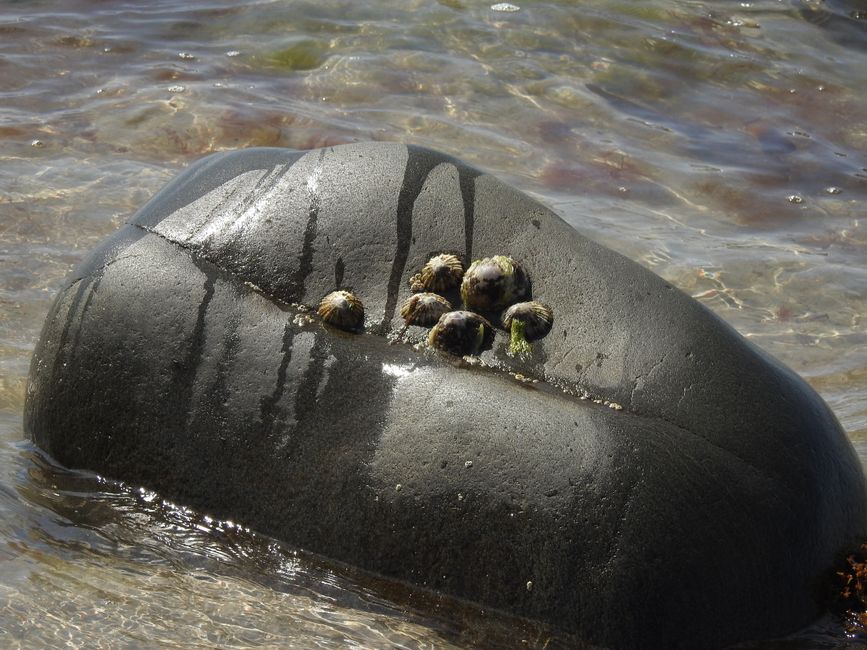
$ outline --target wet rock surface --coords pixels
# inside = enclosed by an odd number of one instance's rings
[[[147,486],[180,501],[342,561],[550,623],[600,644],[619,647],[713,646],[795,630],[820,612],[821,579],[842,549],[861,540],[867,513],[863,475],[848,440],[823,402],[803,381],[690,298],[633,262],[584,238],[539,203],[487,175],[433,151],[393,144],[358,144],[306,152],[261,148],[210,156],[180,175],[75,271],[56,301],[33,359],[24,424],[35,441],[64,464]],[[405,326],[398,307],[410,296],[409,280],[432,255],[447,250],[470,260],[505,253],[522,262],[531,280],[533,296],[556,311],[552,330],[525,360],[507,356],[509,336],[501,331],[480,366],[385,339]],[[292,304],[313,305],[335,289],[349,289],[364,302],[365,332],[354,335],[323,325]],[[573,396],[577,393],[622,406],[620,411]],[[515,382],[508,370],[540,382]]]

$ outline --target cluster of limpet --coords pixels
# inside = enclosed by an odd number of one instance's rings
[[[433,256],[409,282],[413,293],[399,309],[406,326],[398,336],[398,341],[410,326],[432,327],[427,340],[432,347],[460,356],[475,355],[490,347],[493,341],[495,329],[491,322],[478,312],[487,314],[505,309],[500,319],[504,328],[510,333],[509,354],[522,356],[531,353],[530,343],[544,337],[550,332],[553,322],[553,311],[545,304],[535,301],[523,301],[530,295],[530,280],[522,265],[511,257],[499,255],[474,261],[465,272],[460,258],[453,254],[442,253]],[[323,322],[345,331],[358,332],[364,328],[364,308],[362,302],[349,291],[339,290],[324,296],[316,312]],[[465,309],[455,311],[449,300],[439,294],[459,288]]]
[[[452,254],[442,253],[432,257],[419,272],[410,278],[410,288],[415,293],[402,305],[401,314],[406,324],[401,334],[411,325],[434,326],[427,339],[430,346],[460,356],[478,354],[492,344],[495,330],[491,322],[481,314],[489,314],[508,308],[501,317],[502,324],[510,333],[509,354],[524,355],[531,353],[530,343],[547,335],[553,323],[553,313],[550,307],[536,301],[522,302],[530,295],[530,280],[522,264],[508,256],[498,255],[474,261],[465,272],[460,258]],[[437,294],[459,289],[465,310],[453,312],[449,300]]]

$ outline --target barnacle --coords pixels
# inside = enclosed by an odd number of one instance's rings
[[[477,314],[467,311],[452,311],[442,315],[429,334],[428,341],[431,346],[458,356],[475,355],[490,346],[493,340],[494,332],[493,327],[489,321]]]
[[[527,296],[530,288],[529,279],[522,265],[510,257],[499,255],[474,261],[464,275],[461,287],[461,296],[466,308],[487,311],[500,309]]]
[[[504,312],[502,319],[503,326],[510,331],[510,345],[509,352],[513,355],[519,355],[528,354],[531,350],[529,342],[542,338],[548,334],[553,324],[553,310],[545,304],[535,301],[517,303]]]
[[[339,290],[328,294],[320,302],[317,313],[323,321],[335,327],[348,331],[356,331],[362,328],[364,320],[364,310],[362,302],[349,291]]]
[[[410,277],[408,282],[410,289],[413,293],[424,292],[425,288],[423,283],[421,279],[421,273],[417,273]]]
[[[425,292],[412,295],[405,301],[400,310],[401,315],[407,325],[431,326],[437,323],[440,317],[453,309],[448,300],[434,293]]]

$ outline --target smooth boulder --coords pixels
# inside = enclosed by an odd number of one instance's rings
[[[33,358],[24,423],[30,436],[61,463],[155,489],[170,498],[347,563],[535,619],[609,647],[709,647],[792,632],[821,613],[823,586],[833,561],[867,532],[867,494],[860,464],[834,415],[806,383],[690,298],[647,270],[582,236],[536,200],[442,153],[395,144],[367,143],[310,151],[252,149],[205,157],[168,185],[71,275],[54,303]],[[524,361],[506,355],[508,336],[501,332],[479,365],[388,338],[403,327],[398,308],[410,294],[409,279],[432,254],[446,250],[469,260],[504,253],[523,262],[531,278],[533,295],[555,309],[554,328]],[[366,325],[362,334],[347,334],[310,318],[306,309],[337,288],[351,289],[365,303]],[[410,328],[409,342],[425,337],[422,328]]]

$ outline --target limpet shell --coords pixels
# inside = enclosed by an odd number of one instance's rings
[[[420,273],[418,279],[425,291],[441,293],[460,286],[464,273],[464,266],[460,258],[452,254],[443,253],[433,257],[425,264]]]
[[[443,351],[459,356],[470,355],[476,355],[490,346],[493,341],[494,333],[493,327],[487,319],[473,312],[460,310],[446,313],[442,315],[429,334],[428,341],[431,346]]]
[[[529,279],[522,265],[508,256],[499,255],[474,261],[464,275],[461,287],[461,296],[466,308],[487,312],[504,308],[514,302],[523,299],[529,294],[530,286]]]
[[[322,321],[345,331],[357,331],[363,327],[364,317],[364,308],[362,302],[353,294],[344,290],[339,290],[330,293],[323,298],[318,307],[317,312]]]
[[[503,326],[507,329],[511,328],[515,320],[523,322],[525,326],[524,333],[528,341],[534,341],[542,338],[550,332],[554,318],[553,310],[546,304],[536,301],[528,301],[514,304],[506,310],[502,318]]]
[[[513,355],[526,354],[531,351],[529,343],[544,337],[550,332],[553,322],[553,310],[545,304],[535,301],[516,303],[507,309],[502,318],[503,326],[510,331],[510,345],[509,352]]]
[[[434,293],[425,292],[412,295],[405,301],[400,310],[400,314],[407,325],[430,326],[435,325],[442,315],[453,310],[451,303],[446,299]]]

